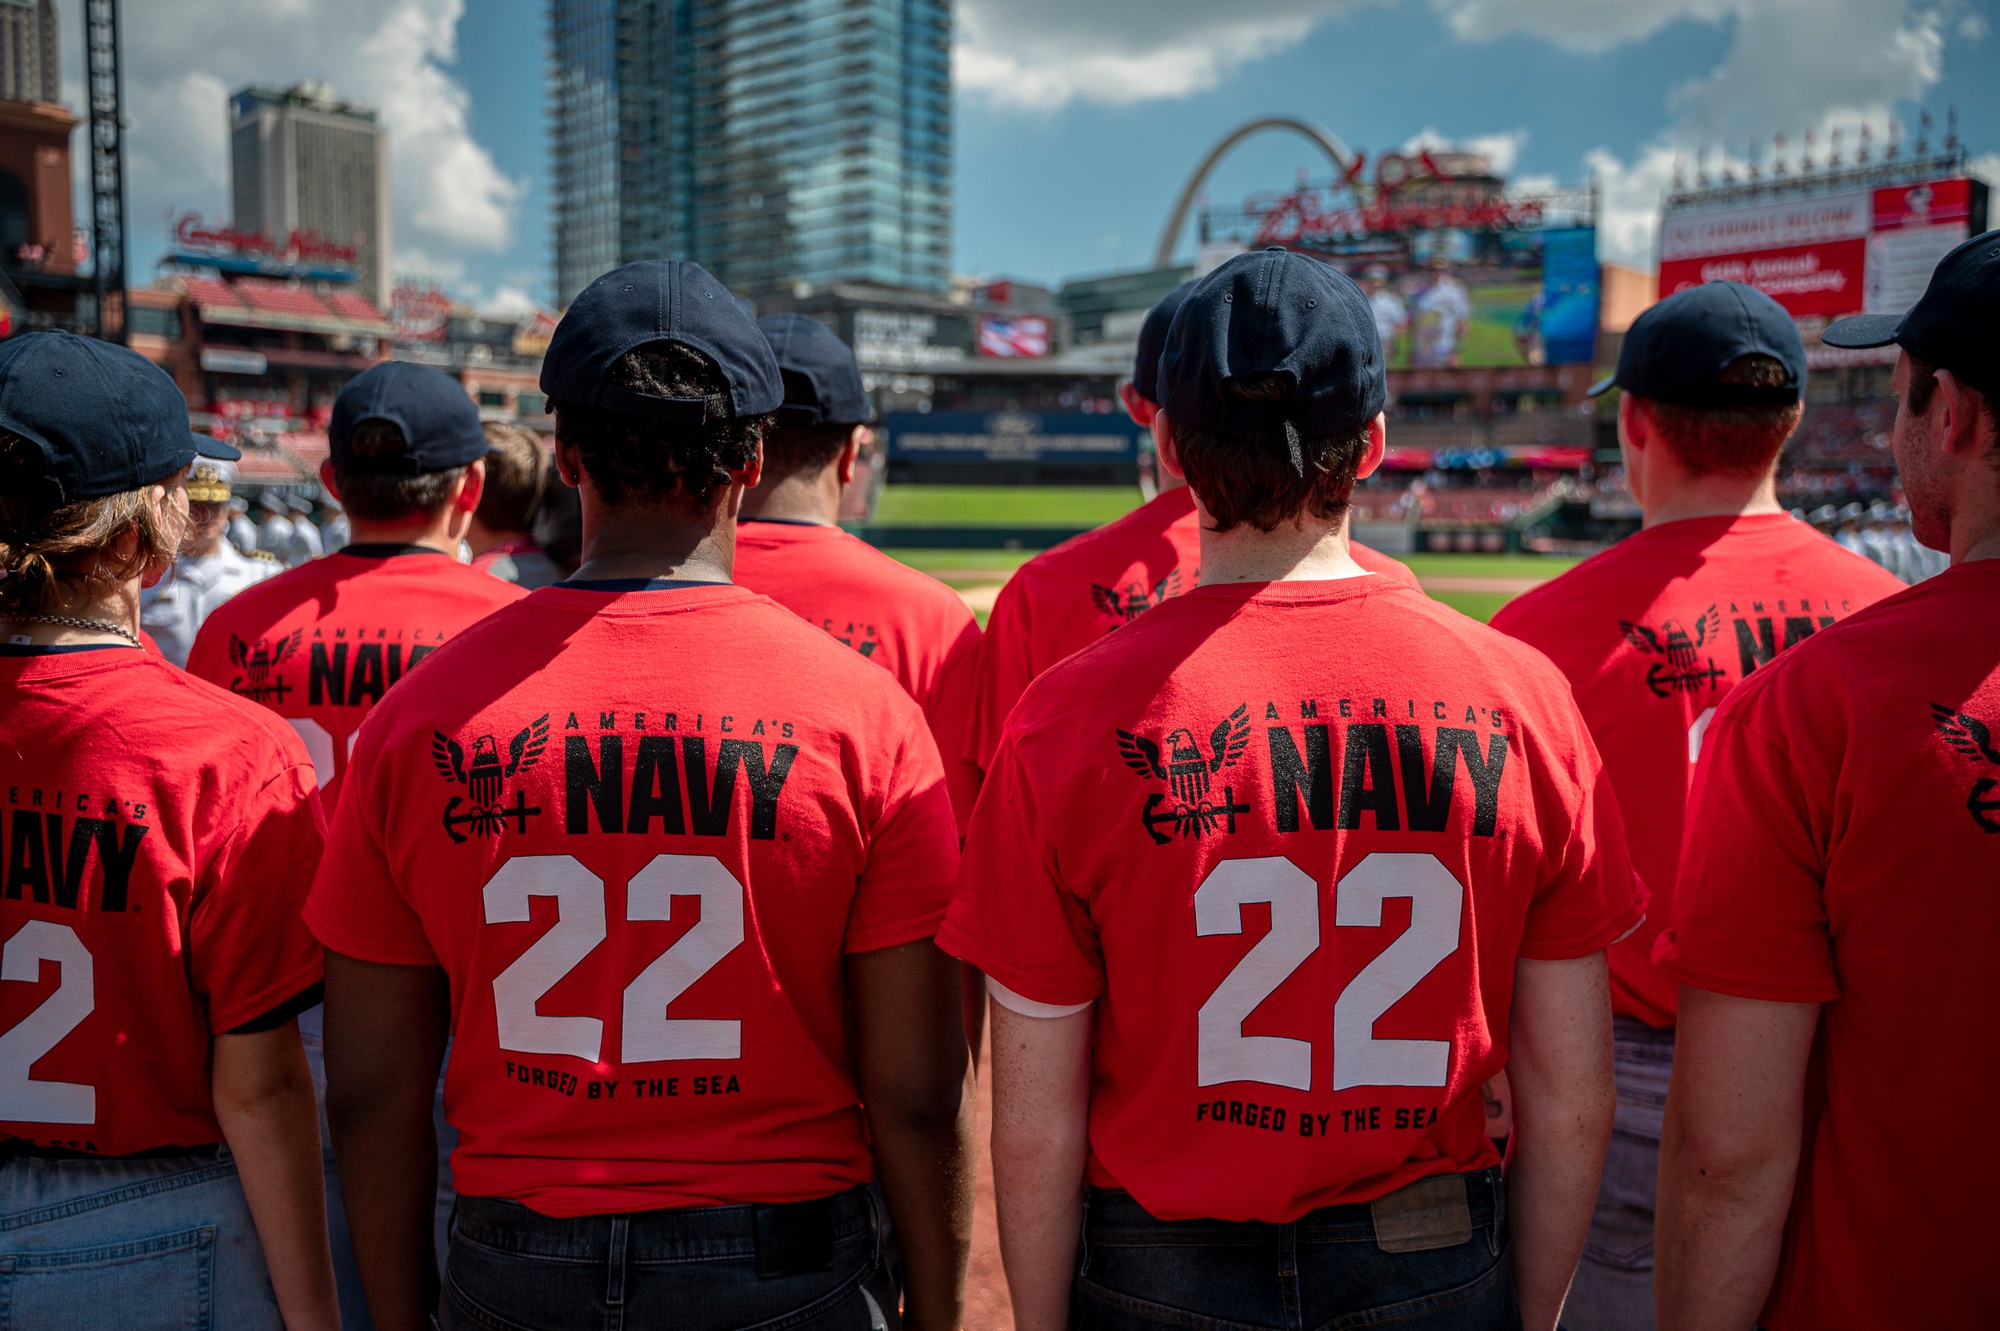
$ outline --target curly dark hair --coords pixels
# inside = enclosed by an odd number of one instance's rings
[[[734,471],[747,466],[756,457],[761,438],[773,419],[771,414],[735,417],[725,376],[711,358],[686,344],[661,340],[637,347],[616,361],[608,378],[609,385],[653,396],[704,399],[709,419],[701,424],[657,420],[594,405],[553,402],[559,444],[578,449],[581,467],[605,502],[618,503],[630,495],[655,502],[677,499],[699,509],[709,506]]]
[[[1169,417],[1173,442],[1189,484],[1215,521],[1214,531],[1227,531],[1246,523],[1265,533],[1308,512],[1320,519],[1335,519],[1347,508],[1368,441],[1368,427],[1337,435],[1299,435],[1299,449],[1304,462],[1304,475],[1294,466],[1287,431],[1216,431],[1186,427]],[[1282,409],[1291,405],[1295,380],[1287,373],[1242,375],[1225,383],[1223,391],[1237,403]]]

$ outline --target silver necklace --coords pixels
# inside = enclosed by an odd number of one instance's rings
[[[14,613],[3,616],[8,620],[18,622],[39,622],[111,633],[123,637],[136,647],[142,645],[136,634],[122,626],[102,620],[43,614]]]

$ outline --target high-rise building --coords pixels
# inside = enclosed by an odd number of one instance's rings
[[[282,241],[294,231],[313,231],[336,244],[355,246],[358,285],[383,309],[389,305],[391,272],[390,179],[387,132],[374,109],[338,101],[324,85],[308,82],[280,91],[253,85],[234,94],[230,106],[233,221],[236,229]]]
[[[693,258],[734,289],[753,294],[853,281],[942,294],[949,285],[951,212],[950,0],[550,0],[553,231],[557,301],[565,304],[593,277],[623,262],[656,257]]]
[[[59,103],[61,96],[57,19],[53,0],[0,0],[0,101]]]

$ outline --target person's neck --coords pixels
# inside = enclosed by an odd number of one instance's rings
[[[457,557],[461,536],[453,521],[453,514],[447,513],[435,518],[403,523],[379,523],[350,518],[350,545],[401,545],[422,547]]]
[[[1974,506],[1963,504],[1951,523],[1951,562],[1954,566],[1963,563],[2000,558],[2000,494],[1993,494]]]
[[[1282,524],[1267,534],[1245,523],[1225,532],[1212,531],[1213,520],[1195,497],[1200,519],[1201,583],[1206,586],[1228,583],[1331,580],[1363,576],[1367,572],[1352,560],[1348,544],[1348,519],[1345,513],[1331,524],[1302,514],[1296,522]]]
[[[488,527],[475,517],[468,526],[464,541],[476,558],[510,539],[508,535]]]
[[[224,541],[223,533],[219,532],[212,537],[208,539],[192,552],[192,558],[199,560],[211,558],[220,552]]]
[[[1158,469],[1158,482],[1156,486],[1156,495],[1163,495],[1179,489],[1185,488],[1187,484],[1185,478],[1174,476],[1162,467]]]
[[[72,620],[85,620],[120,626],[130,633],[131,637],[101,629],[0,615],[0,626],[8,640],[25,635],[32,646],[111,645],[133,646],[140,630],[140,593],[143,580],[133,576],[95,597],[78,601],[49,612],[51,616]]]
[[[740,520],[764,519],[832,526],[837,524],[842,491],[835,466],[831,465],[814,474],[795,473],[774,481],[768,481],[743,495]]]
[[[738,505],[728,495],[716,509],[693,513],[685,506],[671,503],[606,505],[585,489],[583,562],[570,576],[569,581],[663,579],[705,582],[732,582]]]
[[[1786,511],[1777,499],[1774,474],[1752,477],[1712,475],[1690,476],[1684,474],[1668,478],[1653,477],[1641,504],[1644,528],[1697,518],[1742,517],[1782,513]]]

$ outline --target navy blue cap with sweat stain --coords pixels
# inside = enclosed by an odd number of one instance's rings
[[[481,428],[478,411],[463,385],[435,368],[391,360],[371,367],[347,383],[335,400],[329,427],[329,454],[333,467],[341,472],[387,475],[417,475],[452,470],[484,457],[489,447]],[[405,442],[401,451],[359,455],[353,451],[354,434],[359,425],[379,420],[396,426]]]
[[[1160,403],[1174,424],[1221,432],[1285,433],[1295,469],[1304,470],[1299,436],[1347,435],[1364,427],[1387,407],[1387,384],[1381,344],[1367,299],[1351,278],[1317,259],[1275,248],[1235,257],[1199,281],[1173,317],[1159,364]],[[1234,400],[1224,389],[1231,380],[1261,372],[1291,375],[1294,387],[1291,403],[1283,408]]]
[[[0,429],[26,440],[40,455],[40,472],[21,481],[32,498],[53,507],[145,488],[183,470],[200,455],[232,462],[241,456],[238,450],[213,438],[191,434],[186,401],[171,377],[144,357],[123,347],[61,331],[28,333],[0,343]]]
[[[776,414],[779,426],[854,425],[866,422],[870,414],[859,365],[852,350],[820,320],[798,313],[778,313],[759,318],[756,325],[768,340],[781,372],[804,378],[810,392],[803,396],[791,389]]]
[[[1773,298],[1743,283],[1716,281],[1681,290],[1643,311],[1626,332],[1615,373],[1587,390],[1594,397],[1615,386],[1645,399],[1700,409],[1748,408],[1789,405],[1803,399],[1807,374],[1804,345],[1793,317]],[[1729,383],[1722,378],[1724,369],[1748,354],[1768,356],[1785,367],[1786,383],[1776,386]]]
[[[1829,325],[1821,335],[1824,344],[1846,348],[1866,348],[1896,344],[1933,369],[1949,369],[1957,378],[1990,397],[2000,397],[2000,230],[1992,230],[1963,242],[1939,261],[1921,299],[1903,315],[1874,314],[1849,317]]]
[[[1133,387],[1138,396],[1157,405],[1159,401],[1158,374],[1159,362],[1173,317],[1187,296],[1195,287],[1197,281],[1191,280],[1168,292],[1147,312],[1138,336],[1133,376]]]
[[[783,401],[781,378],[768,341],[726,288],[698,264],[679,260],[646,260],[625,265],[596,279],[576,297],[558,324],[545,356],[539,384],[547,398],[558,404],[592,406],[658,420],[700,424],[709,418],[705,399],[656,396],[612,385],[608,378],[620,357],[653,342],[676,342],[700,352],[716,363],[727,383],[731,419],[774,413]]]

